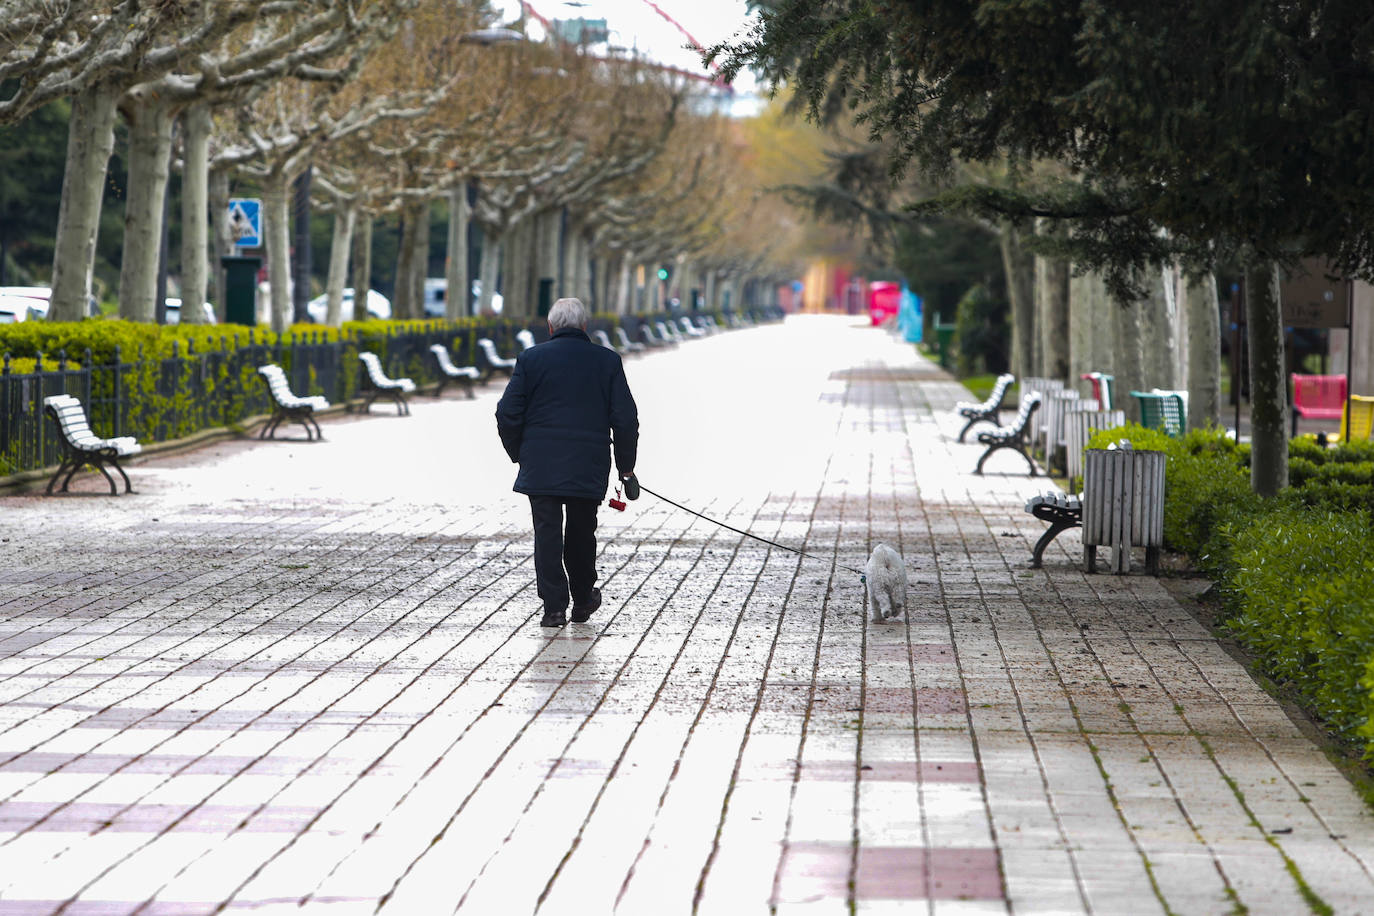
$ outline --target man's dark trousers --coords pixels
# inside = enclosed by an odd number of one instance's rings
[[[598,500],[538,495],[530,495],[534,532],[534,559],[538,594],[546,610],[559,611],[568,608],[570,594],[574,605],[589,601],[596,579],[595,559]]]

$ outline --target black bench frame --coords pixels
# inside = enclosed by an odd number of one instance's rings
[[[1033,497],[1027,504],[1026,508],[1036,518],[1050,523],[1050,527],[1039,539],[1033,549],[1031,561],[1032,568],[1042,568],[1043,553],[1058,535],[1069,529],[1082,526],[1083,509],[1081,497],[1072,497],[1056,494],[1047,494],[1043,496]]]
[[[493,375],[498,372],[504,373],[508,378],[513,372],[514,366],[514,360],[506,357],[501,357],[494,341],[489,338],[479,338],[476,343],[476,360],[482,375],[482,380],[484,384]],[[495,354],[497,358],[509,363],[508,365],[499,365],[492,361],[491,356],[482,344],[483,339],[490,344],[491,352]]]
[[[111,495],[120,495],[115,481],[106,469],[107,465],[113,467],[124,481],[126,493],[133,493],[129,477],[119,463],[119,452],[115,446],[103,446],[93,449],[80,446],[71,441],[57,409],[50,405],[45,405],[44,411],[58,428],[63,454],[60,464],[46,486],[46,494],[51,495],[58,478],[65,475],[60,492],[69,492],[69,484],[78,470],[89,464],[101,473],[109,483]],[[84,412],[84,407],[77,400],[77,407]]]
[[[1010,449],[1021,455],[1027,461],[1030,476],[1036,476],[1037,470],[1034,462],[1028,452],[1029,421],[1032,415],[1040,406],[1041,400],[1039,393],[1033,392],[1026,396],[1012,426],[979,433],[978,442],[988,446],[977,462],[974,473],[979,475],[983,474],[983,466],[990,456],[1001,449]]]
[[[441,396],[445,388],[451,383],[456,382],[462,384],[467,398],[471,400],[475,398],[473,377],[454,364],[448,350],[441,344],[431,345],[430,351],[438,368],[438,381],[433,395],[437,398]],[[435,348],[442,348],[444,355],[440,356],[440,350]]]
[[[313,415],[316,406],[312,403],[286,404],[281,401],[277,392],[262,370],[269,368],[265,366],[259,368],[258,372],[267,386],[273,405],[273,414],[260,432],[259,439],[274,438],[276,430],[285,419],[300,423],[305,429],[308,441],[323,440],[323,433]],[[283,384],[285,384],[285,371],[271,364],[280,373]]]
[[[958,408],[958,413],[968,420],[958,435],[957,441],[963,444],[967,432],[976,423],[981,421],[990,422],[1000,427],[1000,414],[1005,397],[1015,377],[1010,374],[1003,374],[996,382],[988,398],[978,404],[966,404]]]
[[[360,361],[363,365],[360,382],[360,390],[363,400],[361,407],[363,413],[370,413],[370,408],[377,398],[384,395],[390,398],[398,408],[398,415],[407,416],[411,413],[405,396],[406,392],[400,381],[386,377],[381,367],[379,356],[368,353],[377,359],[378,371],[383,377],[379,380],[373,378],[366,361],[360,356]]]

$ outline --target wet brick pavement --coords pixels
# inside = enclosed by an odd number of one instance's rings
[[[441,914],[1056,913],[1374,913],[1374,825],[1356,793],[1274,703],[1154,578],[1083,574],[1075,532],[1060,537],[1037,572],[1026,561],[1042,527],[1021,506],[1045,485],[1006,452],[973,477],[979,447],[953,443],[958,386],[887,335],[841,317],[804,317],[692,343],[627,364],[644,422],[639,473],[647,486],[723,521],[818,556],[812,560],[741,537],[646,495],[623,515],[602,509],[599,563],[606,602],[590,623],[542,632],[532,584],[528,511],[494,433],[495,384],[474,400],[416,398],[413,416],[333,417],[323,443],[232,441],[132,465],[137,495],[111,499],[87,476],[72,497],[6,496],[0,506],[0,915],[265,912]],[[880,539],[904,553],[912,602],[905,622],[866,623],[857,568]]]

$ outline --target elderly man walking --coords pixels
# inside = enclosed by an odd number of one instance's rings
[[[566,297],[555,302],[547,316],[551,339],[521,353],[496,410],[498,431],[507,454],[520,466],[513,489],[530,497],[534,531],[534,559],[538,594],[543,603],[542,627],[563,627],[571,597],[573,622],[585,622],[601,603],[600,590],[595,587],[596,526],[598,505],[606,495],[613,451],[619,478],[633,482],[638,436],[637,410],[618,353],[592,342],[585,331],[589,315],[581,300]]]

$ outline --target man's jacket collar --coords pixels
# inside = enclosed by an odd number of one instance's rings
[[[557,339],[565,337],[575,337],[590,342],[590,338],[586,332],[577,328],[561,328],[553,333],[550,339]]]

